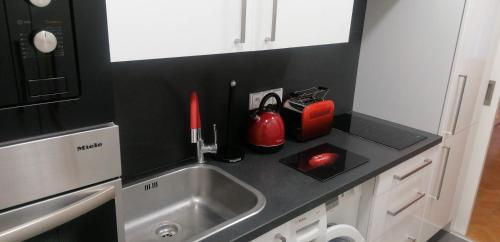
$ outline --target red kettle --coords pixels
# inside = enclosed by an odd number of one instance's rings
[[[276,152],[282,147],[285,142],[285,126],[282,118],[279,113],[279,109],[281,106],[281,98],[275,93],[270,93],[265,95],[261,102],[258,110],[251,115],[248,133],[248,141],[250,145],[258,151],[268,153]],[[276,105],[265,105],[268,100],[274,98],[276,101]]]

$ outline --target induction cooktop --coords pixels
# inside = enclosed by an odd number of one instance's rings
[[[369,159],[365,157],[333,145],[327,143],[317,146],[295,154],[280,160],[280,162],[307,175],[320,181],[325,181],[336,176],[359,166],[369,161]]]
[[[413,145],[427,138],[426,137],[417,133],[406,130],[394,124],[373,118],[370,118],[364,115],[353,113],[347,113],[335,117],[333,122],[333,127],[340,130],[389,147],[394,149],[401,150]]]

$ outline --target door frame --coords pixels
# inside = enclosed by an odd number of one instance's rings
[[[466,154],[464,155],[465,163],[462,168],[463,185],[458,187],[462,189],[458,198],[460,202],[458,205],[454,215],[451,227],[451,231],[460,235],[466,236],[470,221],[473,211],[477,194],[481,180],[486,157],[489,147],[489,145],[495,123],[495,116],[497,112],[500,100],[500,29],[500,17],[497,17],[495,34],[497,43],[488,57],[488,62],[484,71],[483,79],[483,83],[481,87],[481,96],[477,99],[481,104],[480,108],[476,113],[479,117],[479,121],[476,130],[472,130],[473,134],[468,138]],[[497,84],[493,93],[492,101],[490,106],[483,105],[487,87],[490,80],[495,80]]]

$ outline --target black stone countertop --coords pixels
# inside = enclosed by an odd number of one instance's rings
[[[245,159],[233,165],[209,160],[209,164],[219,167],[262,192],[266,199],[266,204],[263,210],[257,214],[245,220],[227,228],[203,240],[216,242],[229,241],[249,241],[278,226],[346,191],[411,158],[441,142],[441,137],[433,134],[401,126],[404,129],[426,135],[426,139],[403,150],[396,150],[332,128],[331,134],[305,143],[301,143],[288,140],[280,152],[273,154],[258,154],[247,152]],[[324,182],[320,182],[293,169],[279,162],[280,159],[323,143],[329,143],[354,152],[369,158],[369,162]]]
[[[440,143],[441,137],[433,134],[402,126],[404,129],[425,135],[427,139],[403,150],[396,150],[332,128],[331,134],[305,143],[301,143],[288,140],[280,152],[273,154],[258,154],[247,152],[245,159],[233,165],[209,160],[209,164],[219,167],[262,192],[266,199],[266,204],[263,210],[257,214],[245,220],[227,228],[203,240],[212,242],[233,241],[249,241],[305,212],[318,206],[328,200],[362,183],[428,149]],[[323,143],[329,143],[370,158],[369,162],[324,182],[320,182],[293,169],[279,162],[280,159]]]

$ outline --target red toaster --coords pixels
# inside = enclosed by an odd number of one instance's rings
[[[325,100],[324,97],[328,91],[328,89],[323,87],[316,87],[302,91],[294,92],[288,100],[284,104],[282,112],[283,117],[286,124],[286,133],[294,137],[300,141],[307,141],[330,133],[334,115],[334,102],[331,100]]]

